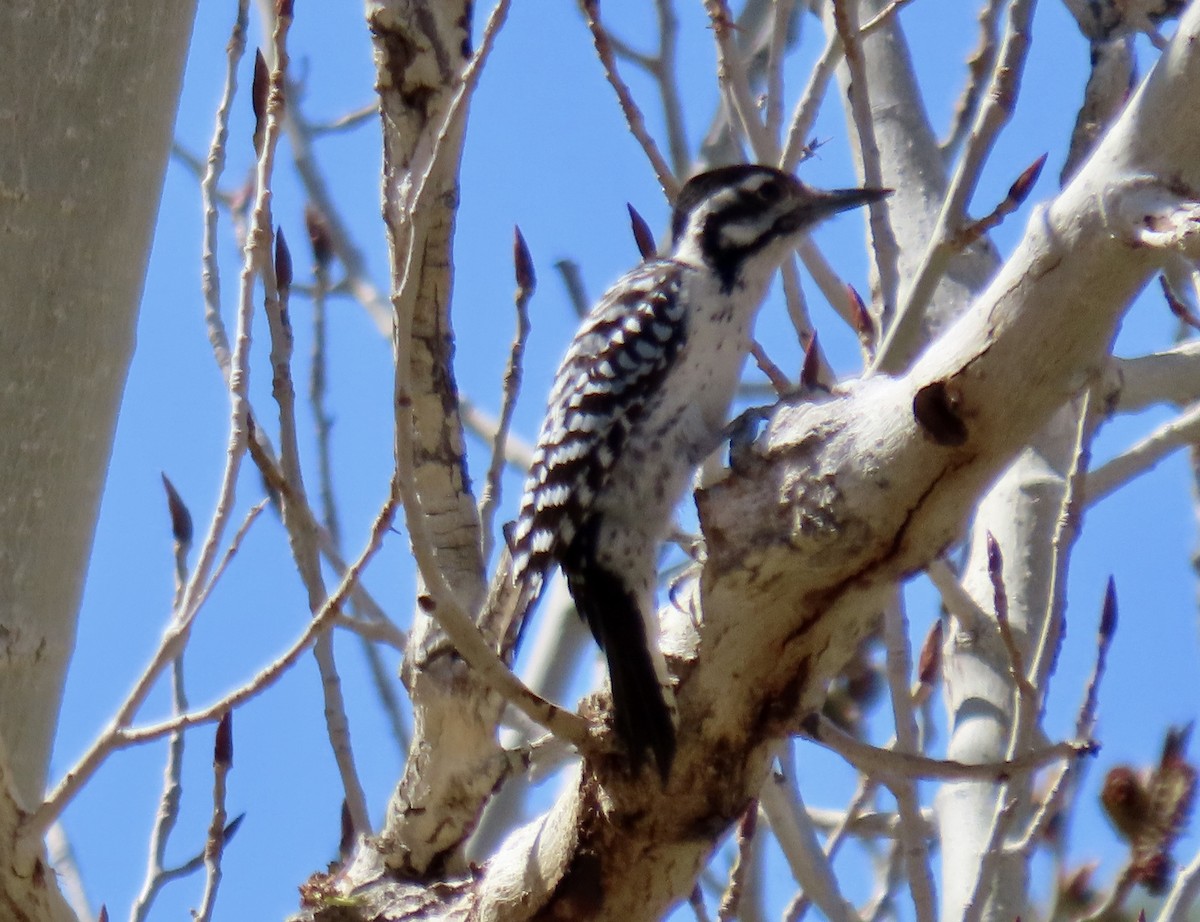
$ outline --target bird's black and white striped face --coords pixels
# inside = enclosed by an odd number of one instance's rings
[[[691,179],[679,193],[671,223],[675,259],[702,264],[716,271],[728,291],[747,276],[756,276],[773,272],[798,235],[833,214],[884,198],[889,190],[867,189],[822,190],[810,188],[788,173],[766,166],[741,164],[711,170]]]

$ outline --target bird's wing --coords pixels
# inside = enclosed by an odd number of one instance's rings
[[[686,340],[686,319],[679,293],[687,267],[667,259],[644,263],[617,282],[594,307],[572,343],[556,375],[513,534],[514,578],[526,587],[529,606],[536,601],[546,575],[561,551],[569,544],[598,494],[604,489],[628,433],[649,404]]]

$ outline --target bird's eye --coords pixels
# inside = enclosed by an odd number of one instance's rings
[[[759,201],[765,204],[772,204],[780,199],[782,191],[779,183],[774,181],[767,181],[757,188],[754,194]]]

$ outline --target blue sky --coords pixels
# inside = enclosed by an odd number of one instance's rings
[[[627,131],[573,4],[515,4],[471,111],[463,165],[454,297],[459,383],[476,403],[495,411],[512,322],[511,234],[517,223],[529,243],[539,277],[517,433],[534,435],[551,375],[576,323],[552,266],[561,257],[577,260],[592,298],[638,259],[624,208],[631,201],[657,231],[666,226],[667,208],[652,172]],[[159,472],[171,476],[201,529],[214,503],[225,448],[228,400],[204,333],[199,283],[201,216],[197,181],[176,161],[169,168],[131,368],[94,550],[51,777],[56,780],[100,730],[151,654],[169,614],[172,582],[170,537]],[[1104,579],[1115,573],[1123,614],[1099,711],[1102,754],[1088,776],[1092,789],[1108,764],[1150,759],[1167,725],[1198,715],[1196,591],[1190,561],[1196,538],[1186,459],[1179,455],[1090,513],[1072,573],[1068,636],[1051,702],[1050,732],[1065,733],[1089,665]],[[235,714],[229,811],[248,815],[227,853],[217,919],[275,919],[296,907],[296,885],[335,856],[341,792],[325,738],[316,669],[308,658],[276,687]],[[211,700],[268,661],[300,631],[308,611],[278,522],[264,514],[204,612],[188,654],[189,693],[196,704]],[[390,346],[357,305],[343,299],[330,305],[330,402],[336,418],[334,453],[344,535],[353,551],[385,494],[392,462]],[[150,745],[115,755],[65,815],[92,903],[123,918],[142,881],[146,841],[159,795],[164,746]],[[987,212],[1019,172],[1046,150],[1051,159],[1029,202],[1051,198],[1086,73],[1088,49],[1059,3],[1040,4],[1022,101],[986,172],[974,211]],[[299,3],[290,46],[308,118],[326,120],[370,103],[374,76],[368,36],[358,4]],[[387,289],[387,266],[379,204],[378,126],[371,120],[358,129],[319,140],[316,154],[380,289]],[[936,127],[946,127],[975,37],[973,5],[956,0],[920,0],[902,14]],[[210,138],[234,3],[201,2],[176,130],[181,145],[203,156]],[[402,765],[370,691],[356,641],[336,641],[360,770],[376,826]],[[700,3],[681,3],[680,72],[690,141],[704,134],[715,102],[714,51]],[[184,810],[168,857],[182,861],[201,848],[209,807],[212,728],[189,734]],[[366,583],[394,617],[407,621],[414,583],[403,534],[395,534],[372,566]],[[829,100],[814,131],[826,143],[800,175],[817,186],[854,184],[840,106]],[[1175,325],[1157,297],[1145,297],[1128,315],[1117,349],[1127,355],[1169,346]],[[301,192],[284,154],[275,188],[275,213],[293,248],[298,281],[308,281]],[[832,756],[804,747],[800,771],[810,805],[841,806],[853,785]],[[866,291],[861,223],[845,216],[817,236],[838,270]],[[1110,872],[1121,854],[1103,820],[1089,806],[1076,823],[1076,857],[1101,857]],[[251,163],[249,102],[243,91],[236,109],[225,188],[241,184]],[[1109,425],[1094,452],[1099,462],[1170,415],[1157,411]],[[852,335],[816,308],[820,336],[840,372],[854,374],[857,354]],[[795,367],[784,311],[775,303],[766,306],[758,329],[784,367]],[[653,25],[643,4],[611,2],[603,10],[616,31],[636,43]],[[199,878],[172,885],[160,896],[153,919],[180,919],[199,902]],[[786,78],[797,93],[822,43],[812,21]],[[226,222],[221,243],[223,303],[234,303],[238,255]],[[265,353],[259,348],[251,388],[260,415],[273,417]],[[306,373],[308,304],[293,298],[298,382]],[[909,610],[918,639],[937,612],[930,594],[917,587]],[[247,466],[237,491],[241,510],[264,495],[257,474]],[[1028,204],[993,237],[1003,252],[1010,250],[1028,215]],[[790,876],[781,868],[767,897],[773,916],[792,894]],[[655,128],[658,120],[650,86],[625,69]],[[469,464],[477,479],[487,467],[486,449],[472,439]],[[520,483],[508,477],[501,520],[511,516]],[[142,716],[162,716],[169,704],[160,688]],[[238,73],[243,89],[249,84],[251,56]],[[1180,853],[1186,861],[1197,845],[1193,835]],[[262,41],[254,20],[250,45]]]

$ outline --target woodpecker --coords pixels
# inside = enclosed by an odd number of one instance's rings
[[[666,666],[658,649],[655,598],[657,548],[671,527],[674,509],[699,464],[719,445],[750,341],[751,326],[772,277],[804,231],[831,214],[879,200],[891,190],[864,188],[824,191],[807,187],[790,174],[766,166],[734,165],[703,172],[685,183],[672,210],[672,255],[643,262],[612,286],[585,318],[556,374],[510,543],[520,625],[535,604],[554,565],[561,568],[577,608],[607,658],[615,729],[635,770],[642,768],[650,751],[665,782],[675,751],[675,727],[663,688]]]

